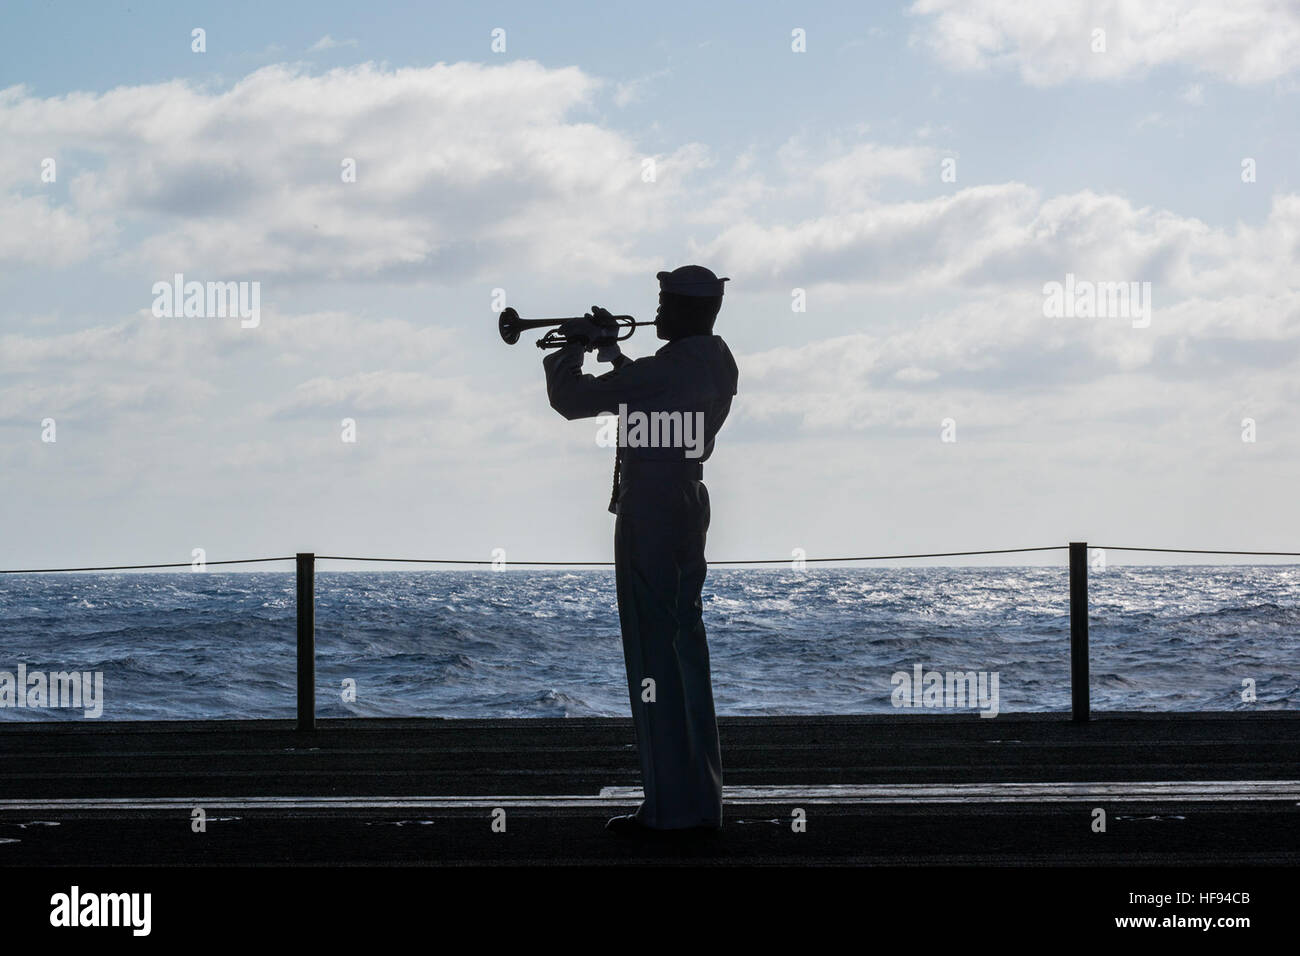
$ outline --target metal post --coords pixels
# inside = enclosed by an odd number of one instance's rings
[[[297,697],[298,731],[314,731],[315,709],[314,674],[314,553],[298,553],[296,557],[297,607]]]
[[[1069,542],[1069,568],[1071,647],[1071,683],[1072,717],[1075,722],[1087,722],[1090,718],[1088,628],[1087,548],[1087,542]]]

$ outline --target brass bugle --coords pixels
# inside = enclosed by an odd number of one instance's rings
[[[514,308],[508,306],[500,314],[498,322],[498,330],[503,341],[507,344],[516,344],[522,332],[533,328],[554,327],[578,317],[535,319],[522,319]],[[653,321],[639,322],[629,315],[616,315],[612,317],[617,326],[617,332],[613,340],[622,341],[630,337],[638,326],[654,325]],[[553,328],[537,342],[537,347],[544,349],[559,348],[572,343],[568,337],[559,333],[558,329]]]

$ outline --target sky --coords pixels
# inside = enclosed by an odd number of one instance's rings
[[[504,304],[527,316],[578,315],[595,305],[652,319],[660,270],[697,262],[730,279],[718,327],[740,366],[739,392],[705,473],[713,510],[711,560],[956,551],[1066,544],[1300,551],[1300,384],[1300,0],[1101,0],[1073,3],[991,0],[852,4],[133,3],[6,3],[0,29],[0,568],[187,561],[199,547],[210,561],[297,553],[516,560],[610,560],[613,518],[606,510],[612,456],[592,420],[567,422],[549,408],[534,335],[509,348],[494,331]],[[184,280],[257,284],[258,317],[158,315],[156,284]],[[1052,308],[1052,285],[1132,291],[1093,310]],[[624,347],[635,358],[661,345],[643,328]],[[1109,551],[1112,564],[1180,560]],[[991,562],[1063,563],[1058,551]]]

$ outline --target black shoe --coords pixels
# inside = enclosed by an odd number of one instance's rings
[[[620,836],[653,836],[657,831],[640,823],[635,814],[615,816],[607,821],[605,829],[610,832]]]
[[[721,833],[721,826],[712,826],[706,825],[688,828],[668,829],[653,828],[641,823],[635,814],[615,816],[607,821],[605,830],[620,836],[629,836],[672,839],[677,838],[691,839],[717,835]]]

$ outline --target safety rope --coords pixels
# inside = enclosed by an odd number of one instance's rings
[[[896,560],[941,557],[1020,553],[1068,550],[1068,545],[1038,547],[860,556],[709,560],[709,565],[742,565],[787,564],[797,560],[808,563]],[[313,555],[316,561],[336,561],[479,566],[500,565],[558,567],[593,567],[614,566],[613,561],[519,561],[515,560],[398,558],[357,556]],[[1088,545],[1094,550],[1261,556],[1300,557],[1300,552],[1128,547]],[[105,571],[193,567],[193,562],[59,568],[5,569],[0,574],[24,574]],[[264,563],[295,560],[295,556],[247,559],[237,559],[202,562],[204,566]]]
[[[96,571],[163,568],[184,567],[192,567],[195,562],[178,562],[180,563],[151,564],[66,568],[12,569],[0,570],[0,574],[25,574]],[[294,556],[251,559],[240,559],[216,561],[203,561],[202,565],[222,565],[260,563],[295,560]]]

